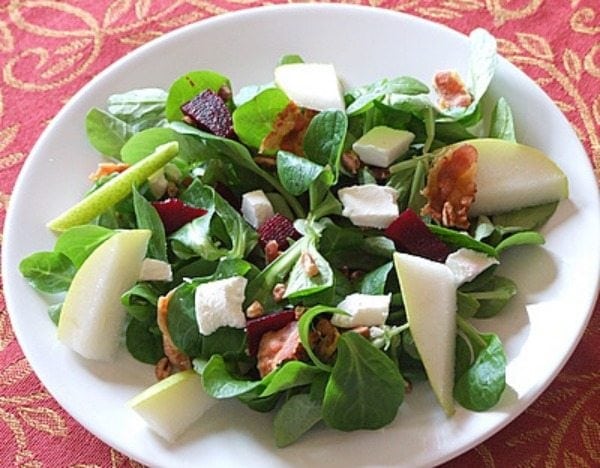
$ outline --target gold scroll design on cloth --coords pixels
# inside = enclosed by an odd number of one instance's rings
[[[160,3],[149,0],[114,0],[106,9],[102,18],[96,18],[93,13],[78,6],[78,2],[39,0],[20,1],[12,0],[7,8],[11,26],[40,39],[40,45],[30,47],[9,58],[2,70],[5,82],[11,87],[29,91],[48,91],[67,84],[90,71],[107,42],[115,39],[124,44],[138,46],[170,30],[208,16],[226,11],[206,1],[190,0],[178,0]],[[35,23],[33,17],[47,17],[48,13],[35,15],[40,10],[51,10],[54,17],[65,17],[64,22],[74,26],[61,28]],[[14,51],[14,39],[9,27],[3,23],[0,27],[0,52]],[[24,76],[23,69],[33,62],[35,73]]]
[[[525,69],[532,67],[545,75],[537,79],[539,85],[546,89],[553,85],[558,85],[569,99],[564,100],[553,99],[558,107],[568,116],[581,140],[588,143],[591,150],[591,155],[596,171],[597,179],[600,183],[600,96],[595,96],[593,102],[587,103],[577,84],[583,79],[585,73],[589,75],[587,79],[597,83],[596,87],[600,86],[600,45],[597,44],[581,54],[571,49],[565,49],[560,57],[557,57],[550,44],[542,36],[526,33],[516,33],[516,41],[498,40],[499,49],[503,56],[519,67]],[[594,87],[591,83],[587,88]]]

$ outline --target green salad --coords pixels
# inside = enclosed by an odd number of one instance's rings
[[[457,405],[472,411],[485,411],[499,403],[505,388],[506,355],[498,335],[480,332],[469,319],[495,317],[517,292],[517,284],[497,272],[505,249],[545,242],[539,231],[568,193],[566,177],[548,156],[518,141],[508,100],[486,95],[497,65],[496,40],[480,28],[471,34],[468,72],[464,79],[455,71],[440,71],[432,77],[433,86],[405,74],[344,90],[334,64],[305,62],[303,57],[288,54],[274,64],[273,81],[236,89],[227,77],[213,70],[192,71],[174,80],[169,89],[145,88],[109,96],[105,108],[91,108],[84,123],[90,144],[106,159],[91,176],[91,188],[80,202],[47,224],[58,237],[52,251],[34,253],[21,261],[20,272],[31,285],[49,298],[49,317],[56,323],[58,340],[87,359],[111,360],[123,345],[134,358],[148,365],[159,381],[128,402],[156,433],[172,441],[221,399],[235,398],[255,411],[273,412],[273,435],[279,448],[293,443],[317,423],[344,431],[381,428],[391,423],[416,382],[426,380],[449,418]]]

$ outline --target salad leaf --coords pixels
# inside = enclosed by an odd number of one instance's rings
[[[203,70],[189,72],[175,80],[170,87],[168,93],[165,112],[168,120],[173,121],[181,120],[183,115],[180,109],[181,106],[205,90],[209,89],[216,93],[224,86],[230,88],[230,83],[228,78],[216,72],[209,70]]]
[[[165,90],[158,88],[143,88],[141,89],[136,89],[122,93],[110,95],[107,101],[107,109],[110,114],[126,122],[136,124],[150,116],[163,117],[166,104],[167,94]]]
[[[333,272],[329,264],[316,248],[315,241],[308,243],[307,249],[303,250],[291,271],[288,280],[284,298],[292,299],[296,299],[312,295],[330,287],[333,285]],[[316,273],[312,274],[308,272],[307,263],[311,263],[316,269]]]
[[[298,196],[307,191],[311,185],[319,176],[323,172],[324,167],[309,160],[295,155],[292,153],[284,151],[279,151],[277,155],[277,170],[278,176],[283,186],[291,195]]]
[[[345,112],[337,110],[328,110],[319,113],[311,120],[304,139],[304,151],[308,159],[323,166],[328,165],[332,168],[335,177],[333,182],[336,183],[339,172],[340,161],[347,132],[348,122]]]
[[[135,187],[133,189],[133,200],[137,226],[140,229],[149,229],[152,233],[148,246],[147,255],[148,257],[167,262],[167,251],[166,236],[164,226],[156,210],[149,201],[141,195]]]
[[[53,294],[67,291],[76,272],[76,268],[72,261],[64,254],[59,252],[36,252],[23,259],[18,266],[21,274],[29,283],[34,288],[42,292]]]
[[[92,252],[102,243],[113,235],[115,231],[100,226],[92,225],[84,225],[80,226],[76,226],[65,231],[59,236],[54,247],[55,252],[64,254],[73,262],[74,266],[78,269]]]
[[[220,354],[215,354],[210,357],[208,362],[204,367],[202,373],[202,383],[204,388],[209,395],[215,398],[222,399],[235,397],[243,394],[261,385],[261,380],[255,380],[241,379],[232,375],[224,358]]]
[[[157,325],[155,320],[144,321],[140,321],[136,319],[129,320],[126,330],[125,337],[127,349],[135,359],[148,364],[155,364],[164,356],[162,335]]]
[[[130,164],[134,164],[152,153],[157,146],[176,140],[179,144],[179,152],[176,159],[187,161],[194,161],[198,159],[204,147],[195,139],[190,136],[180,134],[169,128],[161,127],[156,127],[143,130],[131,136],[124,145],[120,148],[120,156],[123,161]]]
[[[501,97],[498,100],[492,112],[491,123],[489,134],[489,138],[496,138],[516,142],[516,138],[514,124],[513,115],[508,103],[505,98]]]
[[[130,135],[129,129],[126,122],[99,108],[93,108],[87,113],[85,123],[86,131],[89,142],[97,151],[106,156],[119,158],[121,149]]]
[[[321,401],[316,400],[308,394],[303,393],[293,395],[281,406],[274,419],[274,432],[276,445],[281,448],[289,445],[297,440],[312,427],[322,419]]]

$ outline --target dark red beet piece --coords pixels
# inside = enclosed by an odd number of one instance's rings
[[[261,245],[264,248],[269,241],[276,240],[280,250],[286,249],[289,245],[288,238],[297,239],[301,236],[295,229],[291,220],[278,213],[265,221],[258,229],[259,239]]]
[[[440,262],[444,262],[450,252],[450,248],[430,231],[420,217],[412,209],[406,209],[384,231],[384,235],[393,241],[398,250]]]
[[[185,203],[181,200],[177,198],[168,198],[167,200],[152,202],[153,207],[156,209],[164,225],[166,234],[169,234],[175,231],[190,221],[203,215],[207,212],[205,209],[194,207]]]
[[[217,193],[230,204],[233,208],[239,212],[241,211],[241,199],[226,185],[218,181],[215,184],[214,188]]]
[[[233,131],[231,114],[224,101],[220,96],[209,89],[207,89],[190,100],[181,106],[181,111],[199,128],[205,130],[218,136],[230,138],[234,135]]]
[[[256,356],[262,336],[267,332],[279,330],[295,319],[295,313],[293,309],[284,309],[284,310],[252,319],[248,320],[246,326],[246,331],[249,356]]]

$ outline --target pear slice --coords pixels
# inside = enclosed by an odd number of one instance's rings
[[[201,376],[193,370],[189,369],[172,375],[146,389],[128,402],[128,406],[141,416],[151,429],[166,440],[173,441],[198,419],[211,407],[218,401],[214,398],[210,397],[203,389]]]
[[[395,252],[394,262],[399,281],[410,331],[423,364],[432,389],[445,413],[449,416],[455,412],[453,396],[456,328],[456,289],[454,276],[449,268],[444,264],[413,255]]]
[[[90,359],[107,361],[113,358],[120,344],[126,318],[126,312],[120,300],[122,294],[134,285],[138,278],[151,234],[150,230],[124,230],[116,233],[94,250],[77,271],[70,286],[63,304],[58,325],[58,339],[67,346],[84,357]]]
[[[312,63],[292,63],[278,66],[274,72],[275,83],[297,106],[320,111],[330,109],[345,110],[345,104],[342,89],[334,67],[330,64]]]
[[[74,226],[88,223],[131,193],[132,187],[139,185],[152,176],[161,168],[178,154],[179,148],[178,142],[174,141],[156,147],[154,152],[130,167],[103,185],[56,218],[50,221],[47,225],[52,231],[61,232]]]
[[[461,142],[473,145],[478,150],[477,177],[476,175],[477,191],[474,202],[469,211],[469,216],[489,215],[557,201],[568,197],[568,181],[566,175],[546,154],[535,148],[506,140],[485,138]]]

